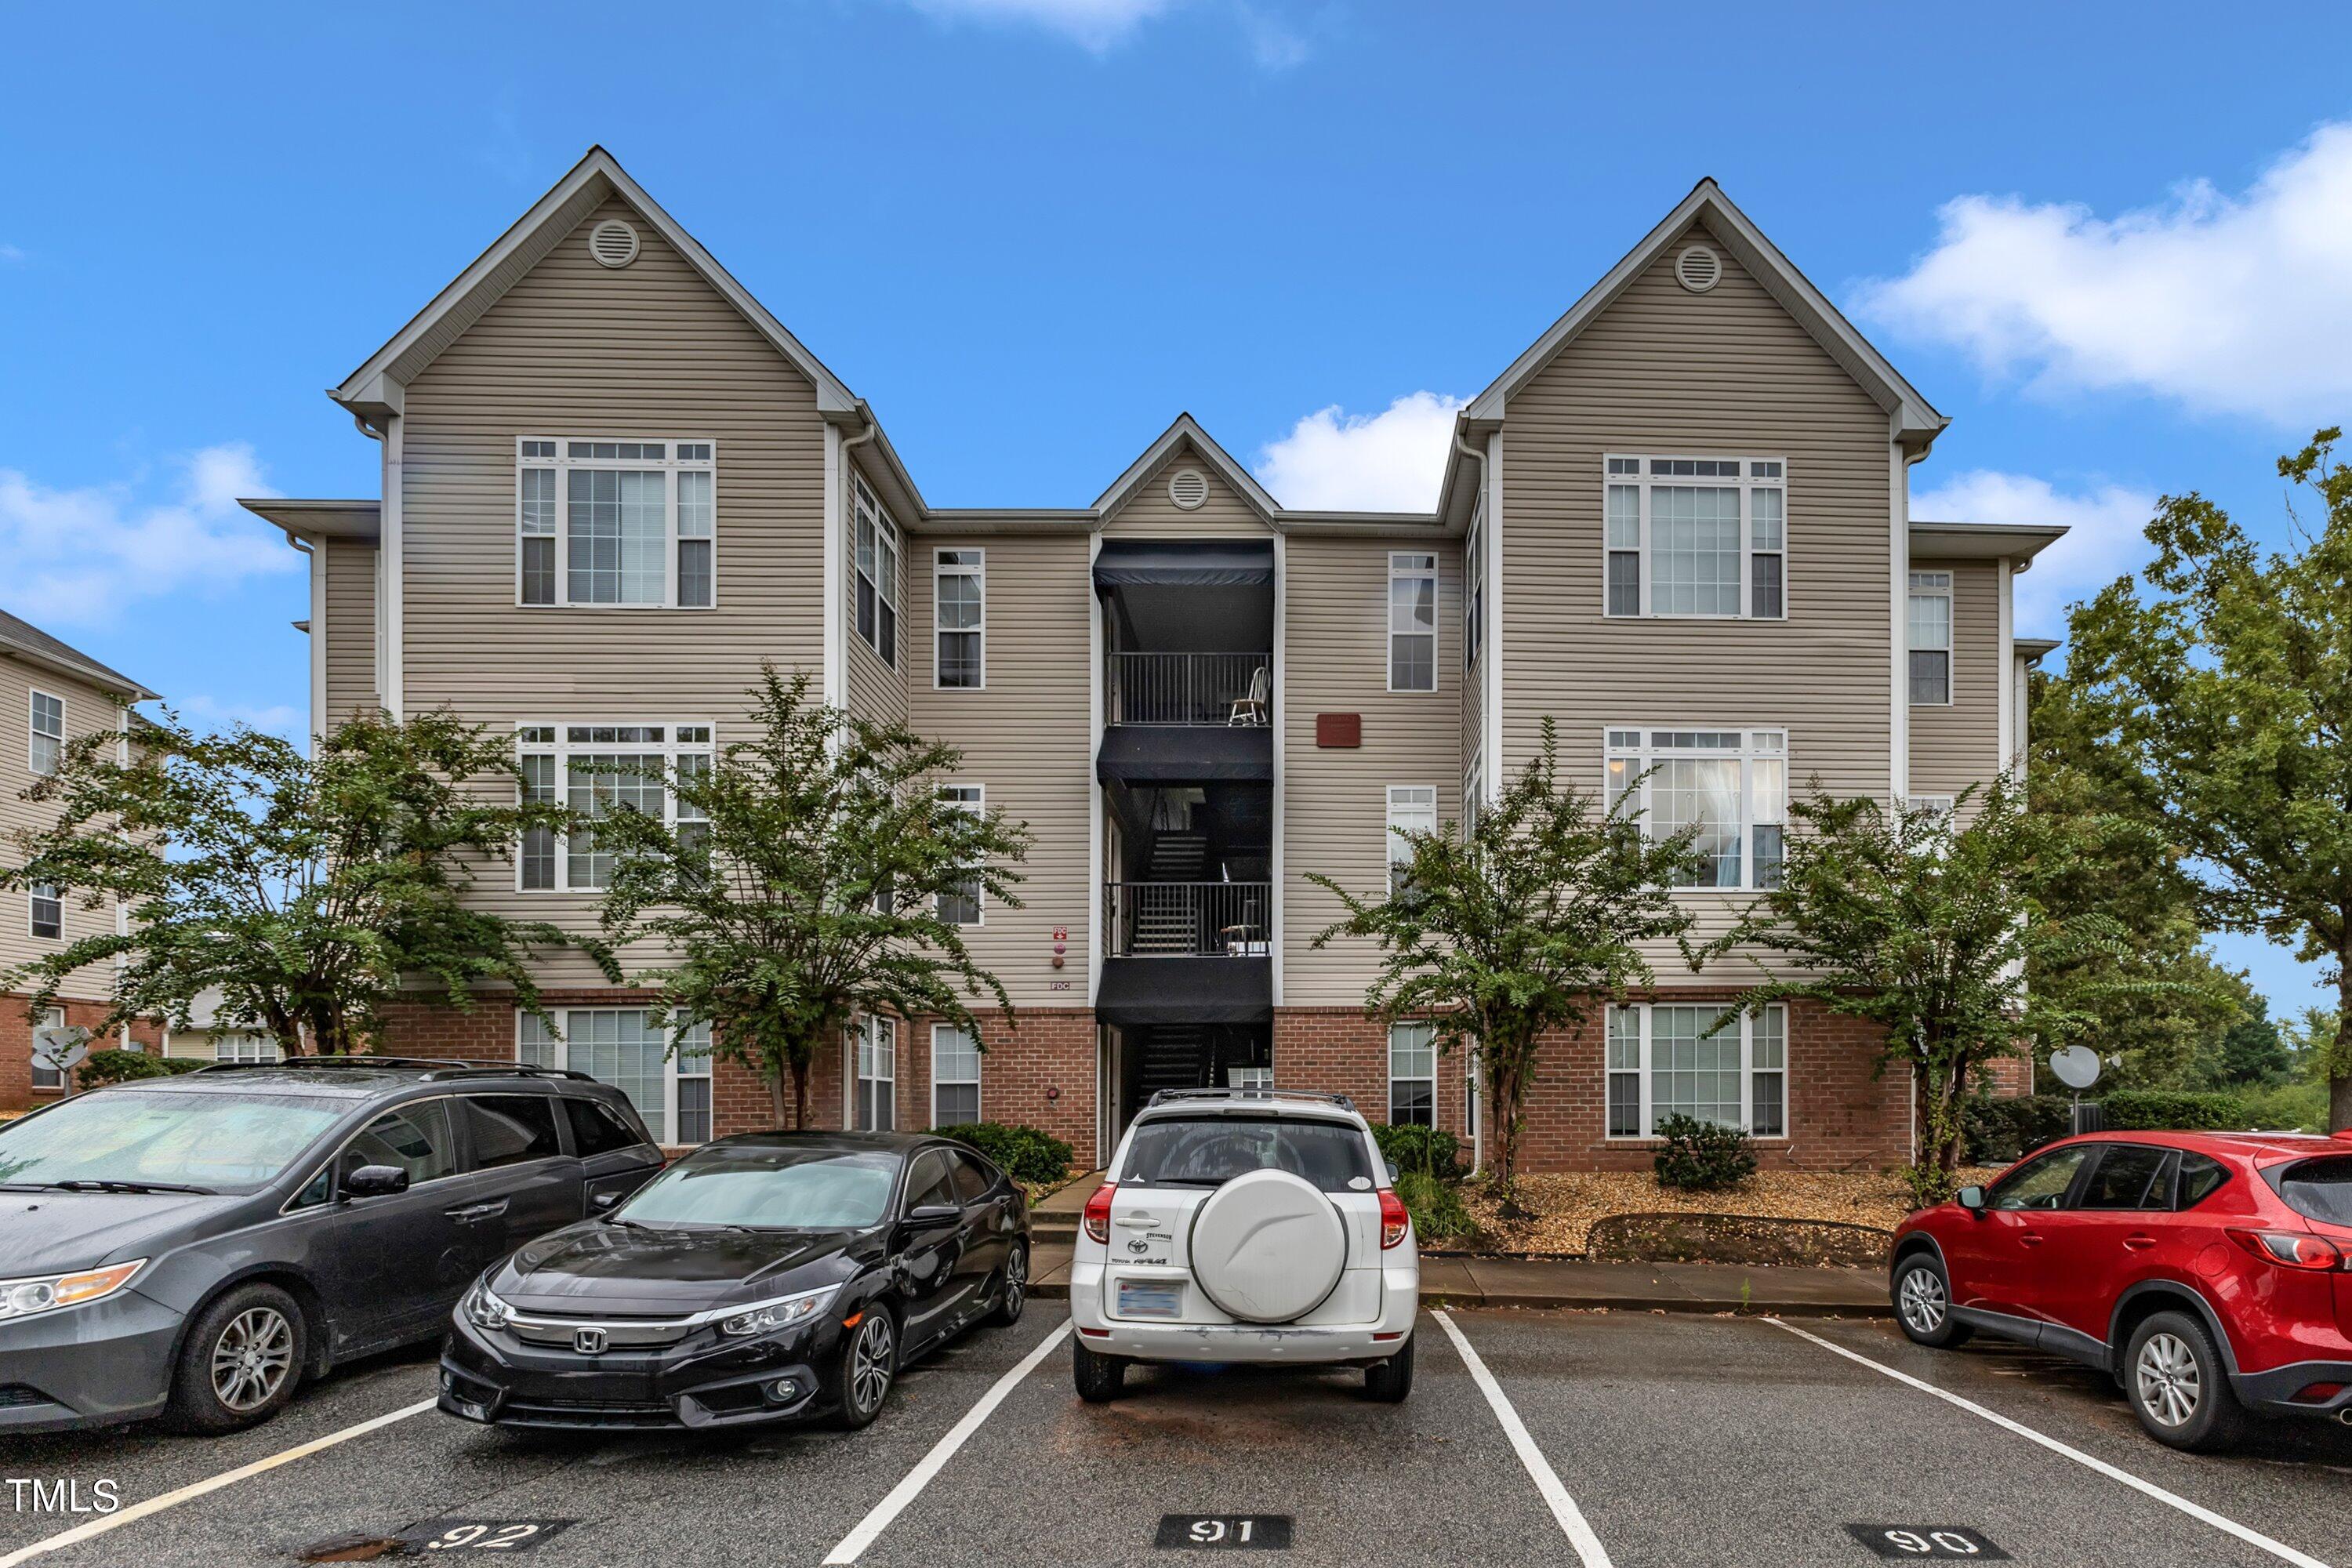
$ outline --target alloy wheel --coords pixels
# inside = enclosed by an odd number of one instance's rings
[[[244,1415],[262,1406],[278,1393],[291,1373],[294,1336],[290,1322],[274,1308],[258,1305],[238,1314],[224,1329],[213,1350],[210,1373],[214,1394],[225,1408]]]
[[[890,1386],[895,1334],[887,1313],[871,1310],[861,1329],[851,1358],[850,1395],[861,1414],[878,1410]]]
[[[2195,1416],[2201,1399],[2201,1371],[2195,1353],[2184,1340],[2167,1331],[2152,1334],[2141,1348],[2135,1368],[2136,1387],[2141,1405],[2152,1418],[2166,1427],[2179,1427]]]
[[[1924,1335],[1933,1334],[1940,1329],[1948,1313],[1948,1300],[1942,1282],[1931,1268],[1915,1268],[1905,1275],[1899,1286],[1897,1305],[1905,1321],[1915,1332]]]
[[[1016,1245],[1010,1253],[1005,1266],[1003,1296],[1003,1309],[1008,1318],[1018,1316],[1025,1298],[1026,1281],[1026,1249]]]

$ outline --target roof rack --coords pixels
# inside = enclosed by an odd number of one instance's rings
[[[469,1073],[500,1076],[531,1076],[586,1078],[586,1074],[526,1064],[488,1064],[448,1058],[433,1058],[355,1053],[320,1057],[293,1057],[276,1062],[218,1063],[197,1068],[196,1072],[245,1071],[292,1068],[308,1071],[359,1070],[421,1070],[429,1078],[438,1079]]]
[[[1285,1089],[1198,1088],[1160,1089],[1152,1094],[1146,1107],[1191,1100],[1302,1100],[1326,1103],[1351,1111],[1356,1109],[1349,1096],[1338,1093]]]
[[[592,1075],[583,1071],[524,1064],[500,1065],[467,1064],[429,1071],[424,1075],[426,1079],[436,1081],[469,1077],[512,1077],[558,1079],[583,1081],[596,1081]]]

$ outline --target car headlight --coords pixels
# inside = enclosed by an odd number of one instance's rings
[[[838,1287],[830,1287],[755,1304],[719,1320],[720,1332],[732,1337],[745,1337],[773,1332],[814,1320],[837,1294]]]
[[[509,1305],[489,1289],[486,1282],[478,1282],[464,1302],[463,1309],[469,1321],[478,1328],[487,1331],[505,1330],[510,1321],[512,1310]]]
[[[6,1321],[59,1308],[82,1304],[103,1298],[122,1288],[145,1262],[143,1258],[95,1269],[43,1277],[0,1280],[0,1321]]]

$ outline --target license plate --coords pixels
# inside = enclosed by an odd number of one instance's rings
[[[1181,1282],[1171,1281],[1122,1279],[1118,1289],[1118,1315],[1125,1318],[1145,1318],[1177,1319],[1181,1314],[1184,1289]]]

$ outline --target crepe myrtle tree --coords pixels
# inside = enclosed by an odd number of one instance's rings
[[[751,693],[754,738],[725,744],[707,767],[681,768],[672,776],[676,826],[630,809],[610,809],[593,826],[600,847],[615,850],[615,866],[603,905],[603,930],[615,945],[650,940],[673,959],[635,977],[656,994],[660,1017],[674,1035],[708,1022],[715,1053],[745,1063],[768,1083],[778,1124],[785,1121],[787,1081],[793,1126],[808,1126],[810,1073],[821,1049],[837,1047],[855,1016],[879,1012],[941,1017],[980,1037],[969,1001],[986,995],[1012,1019],[1013,1009],[1002,984],[973,959],[960,926],[940,917],[941,899],[983,898],[1016,909],[1027,828],[942,797],[940,787],[961,762],[955,749],[811,701],[805,675],[785,680],[770,666]]]
[[[2333,455],[2342,431],[2328,427],[2276,469],[2317,502],[2317,516],[2303,516],[2290,500],[2286,549],[2264,553],[2221,509],[2198,493],[2165,498],[2145,531],[2157,554],[2139,576],[2120,578],[2072,614],[2069,675],[2098,718],[2103,780],[2120,801],[2168,835],[2194,881],[2199,910],[2211,927],[2259,934],[2319,963],[2338,994],[2336,1037],[2326,1051],[2332,1130],[2352,1129],[2352,470]]]
[[[1715,1026],[1773,1004],[1801,999],[1883,1029],[1877,1071],[1901,1070],[1913,1079],[1920,1136],[1908,1180],[1921,1204],[1948,1197],[1960,1152],[1963,1110],[1985,1068],[2000,1058],[2069,1045],[2096,1025],[2109,987],[2160,987],[2167,982],[2128,975],[2095,981],[2125,945],[2125,928],[2111,916],[2089,910],[2053,919],[2040,890],[2067,879],[2095,843],[2092,819],[2032,815],[2015,782],[2002,776],[1961,794],[1951,812],[1899,805],[1890,813],[1870,797],[1833,798],[1815,789],[1795,803],[1779,884],[1754,899],[1701,957],[1744,952],[1760,976]],[[2029,987],[2027,973],[2059,966],[2087,977],[2063,989]]]
[[[468,904],[477,869],[509,858],[526,829],[572,826],[564,807],[520,803],[511,740],[436,710],[400,721],[376,711],[348,718],[310,750],[246,725],[200,734],[166,708],[158,721],[134,716],[128,734],[94,732],[69,742],[58,771],[24,793],[54,813],[53,825],[13,834],[21,864],[0,870],[0,887],[57,886],[87,910],[118,900],[129,918],[0,975],[0,989],[27,990],[37,1016],[77,971],[107,965],[111,986],[101,1031],[149,1017],[192,1028],[197,998],[213,993],[215,1016],[265,1027],[287,1056],[364,1050],[383,1032],[385,1005],[399,996],[469,1008],[479,987],[492,986],[544,1017],[529,963],[536,952],[580,948],[617,983],[620,972],[604,944],[542,922],[512,921]]]
[[[1655,979],[1643,945],[1685,942],[1694,918],[1669,889],[1695,881],[1701,858],[1693,847],[1696,826],[1653,840],[1639,822],[1638,791],[1627,790],[1608,807],[1560,778],[1554,722],[1547,716],[1537,752],[1465,832],[1449,824],[1436,832],[1398,830],[1411,851],[1392,895],[1358,895],[1322,873],[1308,879],[1341,900],[1346,914],[1315,937],[1318,949],[1342,936],[1371,940],[1382,953],[1365,1011],[1385,1025],[1410,1018],[1432,1023],[1441,1051],[1475,1050],[1496,1128],[1495,1177],[1510,1204],[1528,1095],[1534,1083],[1539,1043],[1548,1033],[1578,1028],[1612,996]]]

